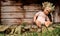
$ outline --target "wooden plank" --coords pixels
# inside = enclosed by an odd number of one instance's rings
[[[22,19],[1,19],[2,24],[9,24],[7,25],[16,24],[20,24],[22,21]]]
[[[23,22],[32,23],[33,21],[33,19],[22,19]]]
[[[34,6],[24,6],[24,9],[27,11],[39,11],[41,8],[42,7]]]
[[[1,13],[1,18],[24,18],[24,17],[23,13]]]
[[[9,11],[7,12],[12,11],[23,11],[21,7],[19,6],[3,6],[5,7],[1,7],[1,12],[3,12],[6,11],[4,12]]]
[[[21,2],[15,3],[15,1],[9,1],[5,2],[1,2],[2,4],[2,6],[19,6],[23,4]]]
[[[33,18],[34,16],[37,12],[26,12],[25,14],[25,18]]]

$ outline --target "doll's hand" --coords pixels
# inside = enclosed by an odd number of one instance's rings
[[[46,28],[47,27],[53,23],[49,21],[46,21],[45,24]]]

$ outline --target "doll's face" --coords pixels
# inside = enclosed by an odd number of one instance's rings
[[[46,14],[49,14],[51,10],[51,8],[50,7],[46,7],[44,10],[45,15]]]

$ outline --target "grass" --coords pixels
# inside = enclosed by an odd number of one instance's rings
[[[60,24],[56,25],[52,25],[52,26],[47,28],[45,27],[42,28],[42,32],[38,33],[39,32],[31,32],[33,33],[29,32],[25,32],[25,33],[21,35],[24,36],[60,36]],[[53,27],[54,27],[54,28],[53,29]]]
[[[60,36],[60,24],[58,25],[53,25],[47,28],[46,27],[42,27],[42,32],[25,32],[21,34],[14,34],[16,33],[12,34],[6,34],[9,36]],[[4,33],[0,33],[0,36],[4,36]],[[24,24],[24,26],[25,26],[25,25]]]
[[[0,32],[0,36],[4,36],[4,33],[2,32]]]

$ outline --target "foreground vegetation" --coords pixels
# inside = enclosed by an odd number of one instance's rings
[[[30,25],[31,27],[26,26],[28,27],[27,29],[25,24],[27,23],[22,24],[24,25],[17,26],[14,30],[7,34],[5,33],[0,33],[0,36],[4,36],[2,35],[9,36],[60,36],[60,24],[56,24],[52,25],[51,26],[47,28],[44,26],[42,26],[42,31],[37,32],[39,28],[35,26],[32,27],[32,25]],[[30,31],[31,28],[32,31]],[[25,27],[25,28],[24,29],[24,27]]]

